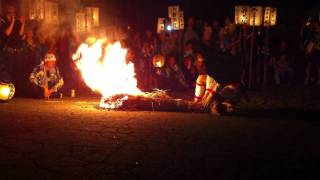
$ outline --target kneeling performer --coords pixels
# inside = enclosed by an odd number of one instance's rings
[[[45,57],[43,62],[39,65],[35,67],[29,78],[29,79],[32,84],[33,89],[36,97],[43,97],[47,99],[53,96],[58,96],[57,94],[58,90],[62,87],[64,83],[63,79],[60,74],[59,70],[56,64],[56,59],[54,54],[47,53]]]

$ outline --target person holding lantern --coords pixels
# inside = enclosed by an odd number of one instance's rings
[[[51,97],[55,97],[57,94],[58,90],[62,87],[64,83],[63,79],[60,74],[59,70],[56,64],[56,58],[54,54],[50,53],[47,53],[42,63],[36,67],[34,69],[29,78],[30,81],[35,92],[37,97],[40,95],[45,98],[48,99]]]

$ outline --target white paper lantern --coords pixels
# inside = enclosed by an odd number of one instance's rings
[[[165,29],[165,18],[161,17],[158,18],[157,28],[157,32],[158,34],[164,31]]]
[[[180,7],[176,5],[174,6],[169,6],[168,9],[168,17],[171,18],[178,18],[180,10]]]
[[[270,7],[266,7],[264,13],[264,26],[274,26],[276,25],[277,17],[277,8]]]
[[[254,6],[250,8],[250,16],[249,20],[250,18],[249,25],[252,26],[260,26],[262,25],[263,11],[263,7],[258,6]]]
[[[249,24],[250,12],[250,7],[248,6],[235,6],[235,24],[238,25],[247,25]]]

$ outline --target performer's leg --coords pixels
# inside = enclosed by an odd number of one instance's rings
[[[195,101],[198,102],[202,99],[205,92],[205,87],[207,76],[208,75],[199,75],[196,82],[195,95]]]
[[[219,82],[218,84],[213,77],[209,76],[207,76],[206,83],[206,91],[205,95],[208,96],[210,94],[215,94],[219,86]]]
[[[215,80],[213,77],[209,76],[207,76],[206,83],[206,89],[205,94],[202,99],[204,106],[208,106],[210,105],[212,101],[216,101],[218,104],[218,100],[216,96],[218,94],[216,93],[218,86],[219,88],[219,85]]]

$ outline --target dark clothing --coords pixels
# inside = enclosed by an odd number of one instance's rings
[[[316,65],[320,66],[320,50],[316,50],[312,52],[308,55],[309,62]]]
[[[23,49],[22,46],[22,36],[18,35],[21,28],[21,23],[17,20],[15,20],[14,26],[11,34],[8,37],[5,33],[6,29],[10,26],[10,22],[6,16],[5,17],[1,17],[4,21],[1,26],[0,29],[0,52],[2,61],[1,63],[5,65],[5,68],[7,72],[11,75],[13,82],[16,86],[17,94],[21,93],[23,90],[22,86],[21,88],[22,80],[22,79],[20,75],[22,67],[24,66],[22,58]]]
[[[29,83],[29,88],[31,89],[30,96],[31,98],[40,99],[44,98],[44,89],[34,84]],[[58,92],[53,92],[50,96],[50,98],[60,98],[60,91],[56,91]]]
[[[311,34],[310,34],[308,43],[312,43],[314,44],[314,48],[313,49],[308,55],[309,62],[313,63],[311,64],[315,64],[319,66],[320,66],[320,33],[316,32],[311,32]]]
[[[241,62],[240,57],[237,56],[239,55],[232,55],[229,53],[225,53],[221,52],[219,48],[211,44],[203,44],[203,42],[200,46],[202,50],[202,52],[205,58],[205,63],[207,74],[212,77],[220,84],[224,84],[235,83],[240,82],[241,66]]]
[[[186,82],[191,88],[196,81],[197,75],[196,70],[193,71],[194,67],[191,67],[189,70],[187,67],[183,66],[182,71],[184,75]]]
[[[1,49],[7,48],[10,52],[10,50],[21,49],[22,45],[22,36],[19,35],[19,32],[21,28],[21,23],[17,20],[15,20],[14,26],[12,32],[9,36],[6,36],[5,33],[6,29],[10,26],[11,22],[6,18],[8,17],[1,17],[4,21],[4,22],[0,28],[0,33]]]
[[[228,53],[214,52],[212,51],[207,54],[205,62],[208,75],[214,78],[219,84],[223,84],[236,83],[240,82],[241,67],[241,63],[240,58],[236,55],[232,55]]]

